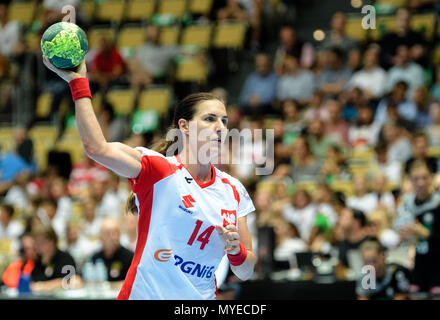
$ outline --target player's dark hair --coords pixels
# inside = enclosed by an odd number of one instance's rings
[[[180,119],[184,119],[188,121],[192,120],[197,110],[197,105],[205,101],[214,100],[218,100],[222,101],[221,98],[211,93],[203,92],[188,95],[178,103],[175,109],[174,114],[173,120],[169,130],[174,129],[178,129],[179,125],[178,123]],[[177,138],[176,136],[174,140],[167,140],[164,138],[159,141],[152,146],[151,149],[160,153],[166,155],[169,147],[176,142]],[[181,145],[174,151],[174,155],[178,154],[181,149]]]

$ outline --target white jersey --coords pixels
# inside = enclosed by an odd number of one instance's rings
[[[138,177],[130,180],[139,211],[138,236],[134,257],[118,299],[216,299],[217,288],[214,273],[225,253],[225,247],[215,229],[215,225],[235,224],[238,228],[238,219],[255,210],[253,203],[242,184],[236,179],[212,166],[212,180],[206,183],[199,183],[181,163],[179,156],[167,157],[146,148],[136,148],[142,152],[142,169]]]

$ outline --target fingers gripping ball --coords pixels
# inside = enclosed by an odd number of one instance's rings
[[[44,33],[41,40],[41,49],[44,57],[48,58],[55,67],[62,69],[69,69],[76,68],[84,58],[88,49],[88,44],[87,37],[84,31],[75,24],[67,22],[59,22],[50,26]]]

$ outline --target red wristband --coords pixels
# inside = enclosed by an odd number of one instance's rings
[[[238,254],[236,255],[231,255],[229,254],[227,255],[229,260],[230,264],[234,266],[238,266],[242,264],[246,259],[247,255],[247,251],[244,245],[240,242],[240,250]]]
[[[71,90],[73,101],[75,101],[81,98],[86,97],[92,99],[91,92],[89,86],[89,82],[87,78],[77,78],[70,81],[69,84]]]

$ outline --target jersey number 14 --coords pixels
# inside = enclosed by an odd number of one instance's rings
[[[201,242],[201,244],[200,249],[203,250],[206,245],[209,241],[209,238],[215,228],[214,226],[210,226],[203,231],[203,232],[199,234],[199,232],[203,223],[201,220],[197,220],[195,228],[187,244],[191,246],[194,242],[197,236],[197,241]]]

